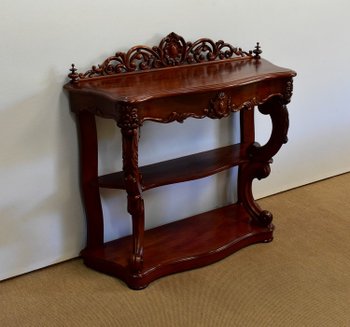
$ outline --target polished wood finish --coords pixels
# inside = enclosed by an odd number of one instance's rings
[[[273,226],[265,227],[260,227],[252,225],[248,214],[242,205],[230,205],[155,228],[146,231],[144,237],[144,261],[142,275],[133,275],[129,273],[129,257],[133,250],[132,235],[105,244],[92,250],[83,250],[82,254],[86,265],[100,271],[121,278],[133,288],[138,289],[144,288],[152,281],[162,276],[193,268],[203,266],[215,262],[248,245],[257,242],[268,242],[272,240]]]
[[[151,281],[165,275],[210,264],[252,243],[270,241],[273,237],[272,213],[257,206],[252,193],[252,183],[255,178],[261,179],[269,175],[272,158],[287,140],[288,116],[286,106],[292,95],[294,71],[276,66],[260,57],[261,49],[258,43],[253,51],[246,52],[222,41],[213,42],[209,39],[201,39],[194,42],[185,42],[181,36],[171,33],[155,47],[135,46],[125,53],[119,52],[84,73],[78,73],[74,64],[71,69],[70,82],[64,86],[69,93],[71,110],[76,114],[80,133],[81,183],[87,221],[87,244],[82,253],[85,264],[92,268],[121,278],[133,289],[145,288]],[[226,117],[236,111],[240,113],[241,143],[140,167],[138,161],[139,131],[145,120],[163,123],[182,122],[189,117],[219,119]],[[238,166],[238,202],[233,204],[149,230],[145,230],[143,192],[156,187],[200,178],[214,174],[234,166]],[[103,237],[103,216],[99,188],[109,188],[124,189],[127,194],[127,208],[132,220],[132,235],[105,244]],[[98,150],[95,116],[114,119],[122,134],[123,166],[122,171],[98,177],[97,156]],[[255,142],[254,123],[254,113],[256,106],[260,113],[271,116],[272,126],[271,138],[264,146]]]
[[[187,181],[204,177],[211,175],[240,164],[249,160],[245,157],[247,148],[244,145],[236,144],[221,148],[190,155],[175,159],[149,165],[139,168],[141,175],[141,187],[143,191],[164,185]],[[101,176],[97,179],[100,187],[116,189],[125,189],[124,176],[124,172],[119,172]]]

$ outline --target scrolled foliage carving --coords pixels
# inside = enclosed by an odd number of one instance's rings
[[[255,50],[246,52],[221,40],[215,42],[207,38],[201,38],[194,42],[187,42],[180,36],[175,33],[171,33],[162,39],[158,46],[149,47],[141,45],[133,47],[126,52],[118,52],[113,56],[108,57],[103,63],[93,67],[84,73],[78,73],[73,63],[68,76],[72,83],[76,83],[80,80],[123,73],[147,70],[188,64],[192,64],[220,60],[229,59],[233,57],[242,57],[259,59],[261,51],[259,46],[259,54]]]

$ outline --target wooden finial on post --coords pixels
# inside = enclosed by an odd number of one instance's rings
[[[253,49],[254,57],[255,59],[259,59],[261,58],[260,55],[262,52],[259,42],[257,42],[257,43],[254,50]]]
[[[79,80],[79,75],[77,72],[76,74],[77,70],[78,69],[76,69],[74,64],[72,64],[71,67],[71,69],[68,69],[72,72],[68,74],[68,77],[72,80],[69,82],[73,83],[77,83]]]

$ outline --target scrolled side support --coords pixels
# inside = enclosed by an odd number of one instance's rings
[[[238,188],[238,201],[245,207],[253,221],[259,225],[266,227],[271,226],[273,216],[269,211],[261,209],[259,205],[255,202],[252,191],[252,183],[255,178],[259,179],[266,178],[270,173],[270,165],[272,162],[272,157],[276,154],[283,144],[287,142],[287,135],[289,124],[288,112],[286,105],[287,101],[283,96],[277,95],[271,97],[263,103],[258,105],[258,108],[261,113],[265,115],[270,115],[272,123],[272,130],[271,135],[266,144],[262,146],[254,141],[248,149],[249,162],[241,166],[239,171]]]
[[[255,161],[269,161],[279,150],[283,144],[287,143],[288,139],[287,134],[289,126],[289,117],[287,109],[284,98],[281,96],[273,96],[264,103],[258,106],[260,112],[265,115],[269,114],[271,118],[272,124],[272,130],[271,135],[267,143],[262,146],[258,143],[254,142],[249,149],[248,152],[251,158]]]
[[[244,165],[240,169],[238,185],[238,200],[244,207],[248,212],[254,223],[261,226],[266,227],[270,226],[273,218],[272,214],[269,211],[261,209],[254,199],[252,191],[252,183],[255,178],[259,179],[266,178],[270,173],[270,162],[255,162]]]

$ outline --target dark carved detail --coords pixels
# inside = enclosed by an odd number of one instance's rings
[[[171,33],[160,42],[159,47],[152,47],[156,51],[159,56],[160,60],[162,64],[161,66],[174,66],[182,63],[185,57],[186,53],[186,43],[183,38],[179,36],[174,33]]]
[[[293,79],[291,79],[287,81],[286,86],[286,91],[284,95],[284,99],[286,104],[290,102],[293,92]]]
[[[221,118],[226,117],[230,114],[233,109],[232,103],[231,100],[231,96],[228,95],[224,92],[220,92],[217,96],[210,101],[210,103],[209,108],[204,110],[208,117],[213,118]]]
[[[220,92],[219,94],[210,101],[209,108],[204,110],[207,117],[214,118],[218,118],[218,119],[229,116],[231,112],[235,112],[244,109],[251,109],[259,103],[255,97],[251,99],[246,101],[240,105],[237,105],[232,102],[231,96],[224,92]]]
[[[139,128],[142,124],[139,119],[138,115],[137,108],[127,105],[122,107],[120,112],[120,116],[117,122],[118,127],[122,128],[123,133],[130,134],[134,131],[132,130]]]
[[[170,33],[169,35],[162,39],[158,46],[150,47],[141,45],[133,47],[128,52],[118,52],[113,56],[108,57],[103,63],[97,66],[92,66],[92,68],[84,73],[78,73],[73,63],[71,72],[68,76],[73,84],[82,79],[139,71],[187,64],[202,63],[200,62],[228,59],[234,57],[243,57],[259,59],[261,51],[258,43],[254,50],[246,52],[221,40],[215,42],[207,38],[202,38],[194,42],[187,42],[180,36],[174,33]]]

